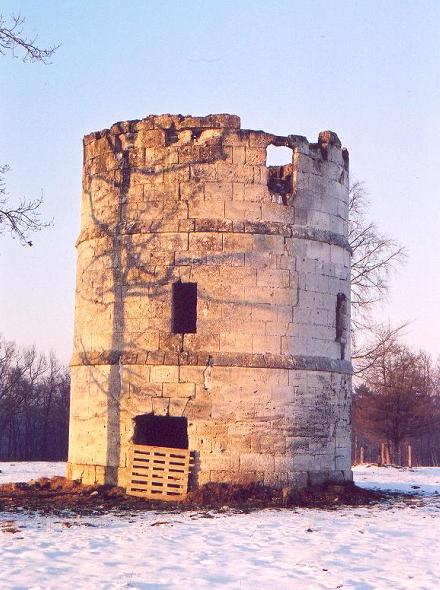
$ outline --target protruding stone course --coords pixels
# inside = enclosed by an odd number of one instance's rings
[[[323,131],[315,145],[299,135],[276,136],[265,132],[240,129],[240,119],[233,115],[188,116],[164,115],[120,123],[84,137],[84,178],[78,256],[69,461],[69,476],[91,483],[98,481],[125,485],[136,415],[187,417],[189,447],[196,455],[195,485],[216,481],[242,482],[259,481],[275,486],[302,485],[324,479],[350,479],[350,345],[336,318],[338,296],[347,298],[342,324],[349,322],[350,272],[350,249],[347,238],[348,192],[348,155],[334,132]],[[197,301],[196,332],[173,334],[173,283],[196,283]],[[266,149],[270,144],[292,148],[292,163],[284,166],[266,166]]]

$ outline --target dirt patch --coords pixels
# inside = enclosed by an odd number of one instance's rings
[[[188,494],[188,501],[197,504],[212,507],[220,507],[226,505],[233,507],[260,508],[271,507],[304,507],[331,508],[341,506],[353,506],[366,505],[382,501],[390,496],[383,493],[362,489],[350,482],[336,484],[329,482],[320,486],[308,487],[302,490],[296,490],[287,488],[275,489],[257,484],[241,485],[209,483]]]
[[[15,534],[20,532],[21,528],[17,526],[14,520],[0,520],[0,532]]]
[[[12,483],[0,485],[0,511],[8,512],[23,511],[30,511],[45,514],[74,515],[96,515],[115,511],[120,512],[146,510],[158,510],[163,509],[163,503],[153,502],[139,498],[127,496],[123,488],[106,485],[83,485],[78,481],[72,481],[60,476],[50,478],[42,478],[25,483],[25,482]]]
[[[390,498],[393,494],[365,490],[350,483],[339,484],[329,483],[296,491],[286,488],[279,490],[256,484],[247,485],[219,484],[210,483],[190,492],[186,502],[176,503],[154,501],[126,495],[123,488],[103,485],[85,486],[78,481],[74,481],[58,476],[51,478],[42,478],[25,483],[13,483],[0,485],[0,510],[5,512],[28,511],[50,514],[73,515],[96,515],[110,512],[122,514],[144,510],[169,511],[192,510],[197,507],[223,510],[229,508],[245,511],[267,508],[290,508],[301,507],[333,509],[339,507],[375,504]]]

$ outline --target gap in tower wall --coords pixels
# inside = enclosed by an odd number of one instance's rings
[[[268,188],[270,192],[272,202],[287,205],[293,194],[293,178],[292,174],[293,170],[292,160],[293,156],[293,151],[290,147],[269,145],[266,150],[266,164],[268,168]]]

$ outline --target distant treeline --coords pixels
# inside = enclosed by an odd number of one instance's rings
[[[13,343],[0,340],[0,460],[66,460],[68,444],[69,401],[70,381],[68,369],[60,364],[52,353],[47,357],[36,352],[35,348],[20,349]]]
[[[362,382],[353,390],[353,463],[378,462],[384,464],[390,464],[420,466],[440,466],[440,363],[435,364],[427,353],[422,351],[414,352],[400,342],[397,336],[392,339],[381,343],[375,351],[374,361],[362,374]]]

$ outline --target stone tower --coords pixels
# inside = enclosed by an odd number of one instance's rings
[[[348,154],[335,133],[323,131],[315,144],[298,135],[278,136],[264,132],[240,129],[240,119],[233,115],[190,116],[162,115],[121,123],[84,137],[84,163],[81,231],[77,244],[78,256],[68,475],[89,482],[127,484],[130,447],[133,443],[188,448],[196,455],[193,486],[210,482],[262,482],[271,486],[291,485],[300,487],[328,479],[351,480],[350,441],[350,390],[351,372],[349,332],[350,248],[347,239],[348,193]],[[266,152],[269,145],[290,147],[292,161],[283,166],[267,166]]]

